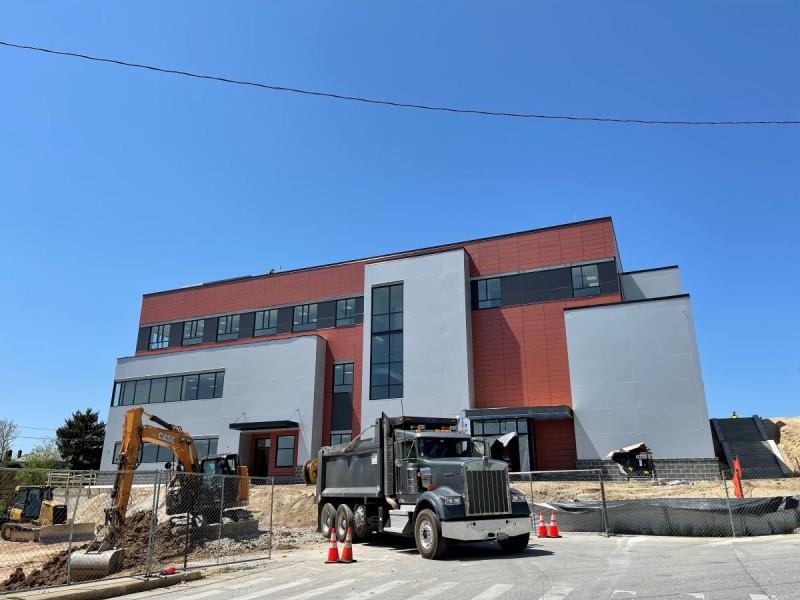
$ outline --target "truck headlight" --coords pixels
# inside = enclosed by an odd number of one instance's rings
[[[522,494],[516,493],[512,493],[511,495],[511,499],[512,503],[518,503],[527,502],[526,497]]]
[[[463,501],[461,496],[443,496],[442,499],[445,505],[461,505]]]

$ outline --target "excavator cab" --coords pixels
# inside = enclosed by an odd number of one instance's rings
[[[247,468],[240,466],[238,453],[212,455],[200,460],[200,474],[176,473],[170,483],[166,500],[166,511],[168,515],[190,513],[196,516],[202,515],[200,521],[210,523],[217,522],[220,518],[220,508],[226,509],[246,505],[249,493],[246,477]],[[223,476],[245,476],[238,479]]]

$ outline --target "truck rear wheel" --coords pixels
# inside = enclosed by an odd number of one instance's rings
[[[336,510],[332,504],[326,503],[322,508],[320,515],[320,531],[326,539],[330,539],[331,529],[335,526],[336,518]]]
[[[414,527],[416,545],[422,557],[428,559],[438,559],[445,553],[448,543],[447,539],[442,537],[439,520],[435,513],[429,509],[424,509],[417,515]]]
[[[363,504],[357,504],[353,513],[353,531],[356,538],[361,539],[367,538],[370,532],[368,522],[367,506]]]
[[[530,538],[530,533],[511,537],[503,540],[498,540],[498,543],[502,550],[509,553],[518,553],[523,551],[528,545]]]
[[[346,536],[348,528],[352,528],[353,522],[353,515],[352,511],[348,505],[343,503],[338,508],[336,511],[336,534],[340,543],[344,543],[346,540]]]

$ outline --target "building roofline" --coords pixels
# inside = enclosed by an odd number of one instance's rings
[[[608,216],[592,219],[499,235],[443,244],[410,250],[343,261],[273,273],[268,273],[257,275],[247,275],[186,286],[143,294],[143,298],[185,291],[192,289],[203,288],[240,281],[252,280],[298,273],[351,264],[367,262],[374,262],[389,259],[423,255],[457,248],[469,244],[501,239],[534,233],[538,233],[551,230],[555,230],[601,222],[611,222],[613,227],[612,217]]]
[[[690,293],[683,293],[674,295],[652,298],[648,298],[603,304],[597,304],[581,306],[567,307],[564,308],[564,312],[570,311],[609,307],[618,307],[633,304],[655,302],[667,300],[686,298],[690,298]]]
[[[675,264],[676,265],[672,265],[652,268],[635,270],[633,271],[623,271],[619,274],[623,275],[636,274],[648,272],[652,272],[664,270],[675,269],[679,269],[679,265]]]

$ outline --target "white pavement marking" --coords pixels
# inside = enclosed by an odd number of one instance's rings
[[[407,580],[395,580],[365,591],[348,596],[343,600],[353,600],[370,598],[376,596],[408,582]]]
[[[539,600],[562,600],[571,592],[573,588],[568,587],[564,584],[556,583],[544,594],[540,596]]]
[[[354,579],[347,579],[322,588],[310,591],[290,598],[286,598],[286,600],[302,600],[324,594],[328,592],[351,584],[358,580]],[[277,588],[273,588],[268,591],[271,592]],[[237,599],[241,600],[245,599]]]
[[[449,589],[456,586],[458,582],[445,582],[434,586],[416,595],[407,598],[407,600],[423,600],[429,598],[433,598],[437,597],[444,592]]]
[[[253,600],[267,596],[276,592],[296,587],[312,580],[308,578],[305,578],[284,584],[271,586],[267,589],[263,589],[248,595],[242,596],[238,596],[236,600]]]
[[[753,600],[775,600],[776,597],[772,595],[756,594],[749,594],[750,599]]]
[[[627,594],[632,596],[636,596],[637,592],[636,591],[624,590],[614,590],[611,597],[613,598],[616,594]]]
[[[208,590],[187,596],[180,596],[188,600],[197,600],[215,595],[220,595],[224,593],[224,590],[218,589],[212,589]]]
[[[704,597],[704,593],[683,593],[683,595],[686,595],[699,600],[704,600],[705,596]]]
[[[499,597],[504,593],[513,587],[513,584],[498,584],[489,588],[482,593],[475,597],[471,600],[493,600]]]
[[[221,589],[226,590],[237,590],[242,589],[263,583],[269,581],[273,579],[272,577],[262,577],[255,579],[250,579],[241,583],[236,584],[232,585],[226,585]]]

